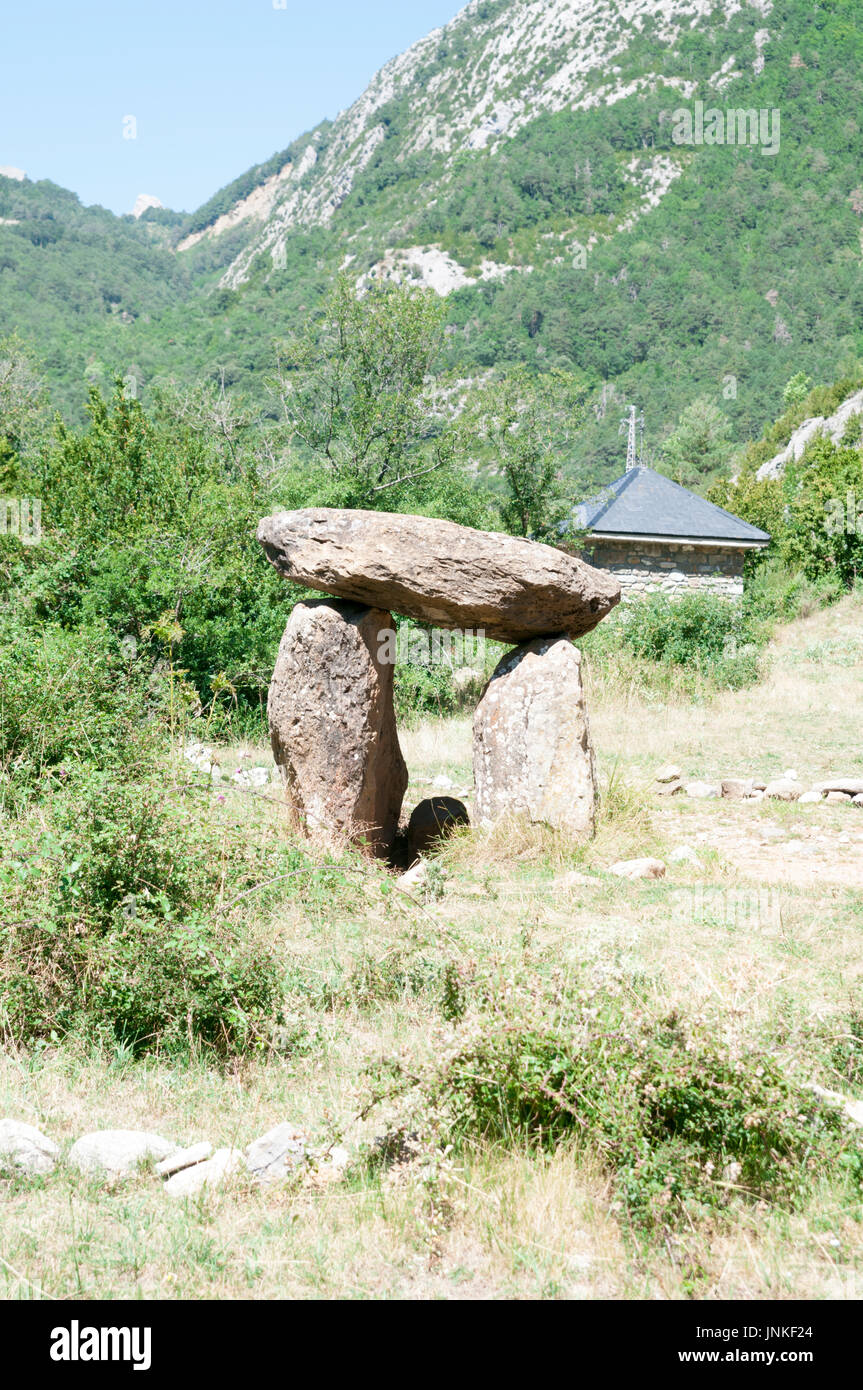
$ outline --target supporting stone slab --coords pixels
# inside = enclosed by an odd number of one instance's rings
[[[299,603],[292,613],[281,643],[269,697],[268,710],[273,756],[282,773],[288,800],[297,821],[311,833],[336,834],[366,845],[374,854],[385,856],[392,846],[409,777],[397,736],[393,699],[394,667],[381,659],[393,621],[389,612],[339,601]]]
[[[581,672],[581,654],[566,637],[539,638],[516,648],[500,661],[476,710],[474,722],[474,766],[477,818],[486,829],[509,814],[520,814],[580,838],[591,836],[595,830],[596,774]]]

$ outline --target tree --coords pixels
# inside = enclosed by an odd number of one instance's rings
[[[554,537],[559,525],[573,507],[567,497],[559,467],[561,453],[581,420],[582,394],[574,375],[557,369],[535,378],[523,367],[516,368],[502,380],[485,389],[463,422],[463,430],[476,430],[491,443],[499,459],[507,494],[500,507],[504,526],[510,533],[542,540]]]
[[[17,471],[16,460],[38,442],[45,426],[45,403],[43,383],[24,345],[16,335],[0,340],[0,485],[19,486],[14,476]]]
[[[730,433],[730,422],[708,396],[698,398],[681,413],[677,427],[663,445],[661,461],[665,472],[682,486],[692,486],[720,472],[726,465],[731,452]]]
[[[444,307],[433,293],[395,286],[376,287],[360,298],[348,278],[340,277],[328,300],[321,323],[311,324],[303,334],[277,344],[278,367],[270,386],[279,398],[289,431],[325,467],[341,506],[376,508],[389,505],[397,489],[453,461],[453,433],[432,409],[428,378],[441,346]]]
[[[812,380],[802,371],[796,374],[787,382],[783,392],[783,401],[787,407],[801,404],[806,398],[812,387]]]

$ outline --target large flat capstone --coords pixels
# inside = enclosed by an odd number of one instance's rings
[[[554,632],[576,637],[593,630],[620,600],[620,586],[612,576],[554,548],[504,534],[483,532],[448,522],[420,516],[320,508],[278,513],[261,521],[256,535],[271,562],[284,578],[345,600],[397,613],[447,629],[482,630],[490,639],[519,644]]]

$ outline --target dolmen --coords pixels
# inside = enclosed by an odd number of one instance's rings
[[[257,537],[271,563],[284,578],[328,597],[295,605],[281,643],[268,703],[272,747],[295,822],[309,831],[345,835],[381,857],[391,853],[409,777],[397,735],[393,696],[394,612],[444,629],[478,632],[515,648],[499,662],[479,702],[474,719],[474,766],[477,818],[485,828],[514,813],[585,838],[594,832],[596,776],[578,652],[572,641],[592,631],[620,600],[620,586],[610,575],[552,547],[421,516],[320,508],[277,513],[260,522]]]

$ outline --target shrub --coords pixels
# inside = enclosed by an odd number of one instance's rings
[[[535,986],[490,981],[464,1022],[438,1043],[433,1060],[414,1069],[401,1057],[376,1069],[371,1106],[384,1100],[410,1107],[401,1123],[445,1146],[480,1141],[551,1148],[566,1139],[594,1154],[613,1177],[621,1203],[632,1224],[645,1229],[675,1225],[696,1214],[719,1213],[733,1198],[766,1200],[790,1208],[805,1196],[823,1164],[844,1164],[856,1186],[863,1180],[863,1153],[840,1115],[791,1082],[774,1059],[755,1051],[734,1052],[686,1024],[676,1013],[658,1021],[648,1009],[634,1010],[610,987],[563,998],[546,996]]]
[[[697,684],[704,683],[707,687],[736,689],[754,683],[761,674],[759,654],[768,633],[744,609],[742,604],[713,596],[695,593],[675,599],[657,595],[630,605],[616,614],[600,642],[610,652],[622,643],[637,657],[666,667],[683,669],[695,677],[696,685],[689,693],[697,693]],[[593,640],[588,649],[592,655],[597,644]]]
[[[101,630],[73,634],[56,625],[32,626],[12,615],[0,613],[0,787],[5,804],[17,804],[37,790],[46,778],[63,778],[84,764],[120,768],[152,755],[157,739],[154,717],[161,710],[163,699],[160,683],[148,684],[143,671]]]
[[[267,1038],[277,1018],[282,976],[271,950],[254,942],[219,904],[226,883],[231,897],[274,876],[273,868],[306,860],[271,834],[253,844],[234,837],[208,804],[189,806],[182,787],[174,789],[151,775],[138,781],[92,772],[55,797],[54,816],[46,828],[43,818],[12,824],[13,844],[0,869],[0,1033],[17,1042],[81,1031],[108,1033],[135,1051],[205,1048],[224,1056]]]

